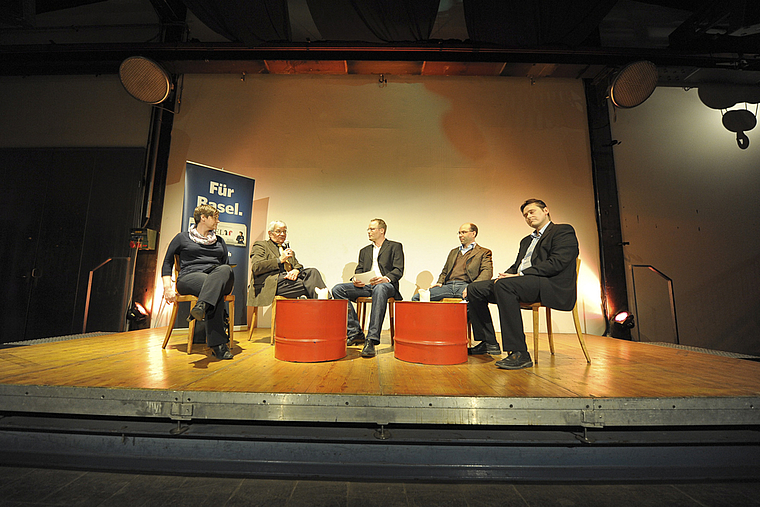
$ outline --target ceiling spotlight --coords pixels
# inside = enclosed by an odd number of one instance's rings
[[[168,73],[155,61],[141,56],[135,56],[125,59],[121,64],[119,70],[120,81],[128,93],[138,100],[150,104],[159,104],[167,98],[171,90],[171,84]]]
[[[746,109],[728,110],[722,117],[722,122],[725,128],[731,132],[735,132],[738,146],[742,149],[748,148],[749,144],[749,139],[744,132],[753,129],[757,123],[757,119],[753,113]]]
[[[723,124],[726,129],[736,134],[737,145],[743,150],[749,147],[749,139],[745,132],[753,129],[757,123],[757,110],[760,103],[760,87],[752,85],[736,85],[716,83],[706,83],[699,86],[698,93],[700,100],[708,107],[721,110]],[[748,104],[755,104],[755,114],[748,110]],[[729,109],[744,102],[744,109]]]
[[[657,68],[652,62],[646,61],[637,61],[626,66],[615,75],[612,80],[609,91],[609,96],[613,104],[619,108],[632,108],[639,105],[649,98],[657,86],[658,76]]]

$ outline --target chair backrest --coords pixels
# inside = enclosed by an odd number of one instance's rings
[[[183,301],[191,301],[191,298],[195,298],[195,296],[189,295],[183,295],[176,291],[176,284],[178,277],[180,261],[179,255],[175,253],[174,258],[174,265],[173,269],[174,277],[175,291],[178,298],[183,298]]]

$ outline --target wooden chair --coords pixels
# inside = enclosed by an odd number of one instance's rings
[[[366,304],[372,304],[372,297],[360,297],[356,299],[357,311],[357,316],[361,326],[362,332],[365,332],[366,318]],[[390,319],[390,323],[391,345],[394,345],[395,329],[395,318],[394,307],[395,299],[391,297],[388,300],[388,308]]]
[[[532,310],[533,320],[534,353],[533,358],[534,363],[538,364],[539,314],[539,310],[543,305],[539,302],[530,304],[526,303],[521,303],[521,309]],[[591,360],[582,334],[576,300],[576,303],[572,311],[576,333],[587,362],[590,364]],[[551,309],[545,306],[546,312],[546,317],[547,331],[549,340],[550,352],[554,356],[554,346],[551,319]],[[581,260],[577,257],[576,266],[576,274],[575,278],[577,291],[577,279],[580,268]]]
[[[469,314],[468,317],[468,324],[467,328],[468,342],[468,347],[472,347],[472,326],[469,320]],[[462,298],[443,298],[440,302],[447,303],[453,303],[462,304]]]
[[[193,295],[181,295],[177,293],[175,302],[172,306],[172,311],[170,317],[169,324],[162,347],[165,349],[175,325],[178,311],[178,303],[183,302],[191,302],[191,309],[197,302],[197,297]],[[224,301],[229,303],[229,313],[230,341],[234,333],[234,307],[235,297],[233,293],[224,297]],[[193,338],[196,320],[192,318],[189,323],[188,330],[187,354],[192,353]],[[179,268],[179,256],[175,254],[174,263],[174,281],[177,277]]]
[[[272,303],[271,308],[270,341],[270,345],[274,345],[275,329],[275,324],[276,306],[277,300],[288,299],[284,297],[280,296],[276,296]],[[249,329],[248,338],[249,342],[252,338],[254,329],[257,327],[257,311],[258,307],[255,307],[253,313],[252,321]]]

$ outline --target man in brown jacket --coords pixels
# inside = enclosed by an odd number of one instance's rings
[[[483,248],[474,241],[479,231],[474,223],[466,223],[459,227],[458,234],[461,245],[450,252],[436,284],[432,285],[430,289],[430,301],[439,301],[445,298],[466,298],[466,287],[473,282],[491,279],[493,272],[492,253],[490,249]],[[415,294],[411,300],[419,302],[419,295]]]

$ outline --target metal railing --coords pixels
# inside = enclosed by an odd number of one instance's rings
[[[651,265],[644,265],[638,264],[636,265],[631,265],[631,276],[634,299],[634,309],[636,317],[639,321],[636,326],[638,335],[638,341],[641,341],[641,323],[638,305],[638,298],[636,290],[635,272],[635,268],[646,268],[658,275],[667,282],[668,287],[672,321],[676,344],[680,344],[677,320],[675,300],[674,293],[673,280],[655,267]]]
[[[107,259],[93,269],[89,273],[89,277],[88,281],[86,301],[84,315],[82,334],[86,333],[86,329],[87,325],[91,296],[92,284],[94,272],[107,264],[113,260],[128,260],[132,257],[112,257]]]

